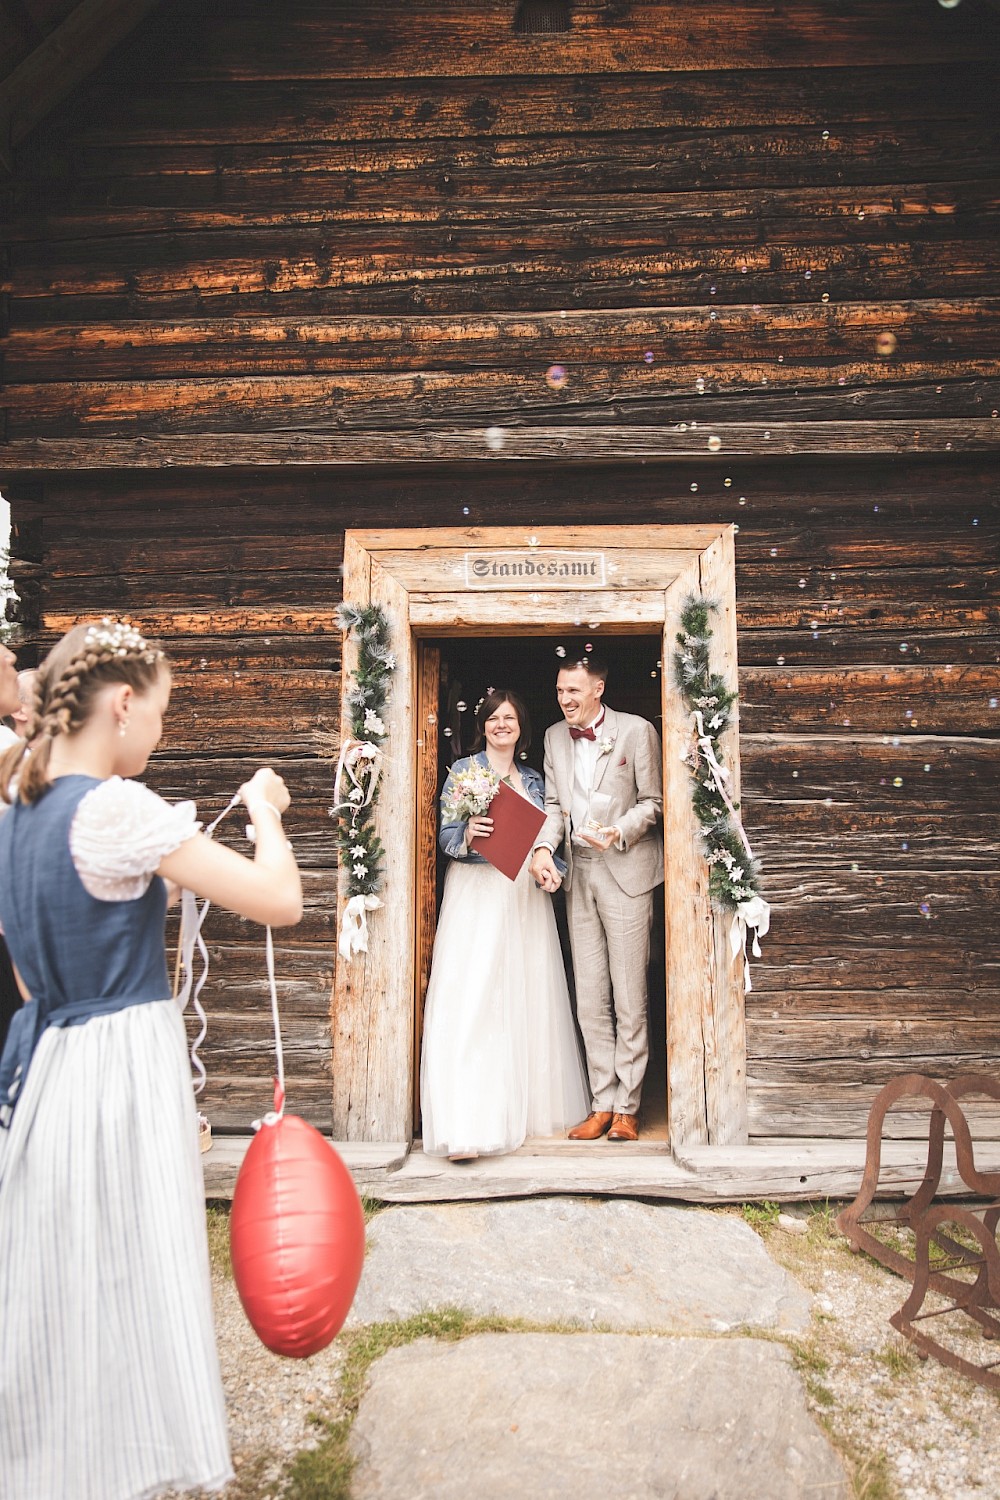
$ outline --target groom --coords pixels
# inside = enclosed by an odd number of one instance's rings
[[[572,1140],[638,1140],[637,1118],[648,1055],[646,979],[655,888],[664,880],[662,830],[662,764],[659,738],[652,724],[634,715],[617,713],[602,703],[608,669],[592,655],[557,672],[557,699],[565,720],[545,732],[545,819],[530,869],[541,888],[554,891],[561,882],[552,855],[565,842],[567,910],[580,1026],[583,1033],[592,1099],[592,1113],[568,1133]]]

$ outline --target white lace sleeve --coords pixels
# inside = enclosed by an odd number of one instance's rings
[[[171,804],[138,782],[112,777],[87,793],[78,807],[70,832],[70,847],[74,863],[85,889],[95,898],[110,901],[134,900],[144,894],[162,859],[201,829],[193,801]]]

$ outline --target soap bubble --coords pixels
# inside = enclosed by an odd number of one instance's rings
[[[798,587],[803,590],[807,585],[807,580],[805,577],[801,577],[798,581]]]
[[[901,850],[904,852],[908,852],[909,848],[909,844],[906,840],[901,843]]]
[[[875,345],[876,353],[882,357],[888,357],[894,352],[897,346],[897,337],[891,332],[880,332],[876,337]]]
[[[769,553],[770,557],[778,557],[778,547],[771,547]]]
[[[911,719],[913,715],[912,709],[907,709],[905,712],[905,716],[907,719]]]
[[[566,654],[566,648],[560,645],[555,648],[555,654],[560,658],[565,658]]]
[[[714,452],[720,451],[722,446],[722,441],[720,437],[713,435],[708,438],[707,445],[709,451]]]
[[[893,778],[893,786],[897,788],[902,787],[903,783],[903,778],[897,775],[897,776]]]
[[[776,659],[776,664],[779,666],[784,666],[785,662],[785,659],[783,655],[779,655]]]
[[[695,389],[700,394],[705,392],[705,380],[700,376],[696,378],[695,385]]]
[[[732,483],[731,477],[726,477],[724,480],[724,487],[731,487]]]
[[[838,376],[837,384],[842,387],[846,385],[846,377],[842,375]]]
[[[643,357],[646,364],[652,364],[654,361],[654,354],[652,350],[647,350]]]
[[[592,643],[585,643],[585,651],[590,653],[593,649]]]
[[[827,130],[823,130],[821,137],[824,141],[830,139],[830,132]]]
[[[567,381],[567,372],[564,366],[558,364],[554,364],[547,369],[545,377],[546,382],[550,389],[557,390],[561,390],[565,385]]]
[[[456,705],[456,708],[459,713],[464,713],[467,709],[467,703],[463,700],[459,700]]]
[[[503,448],[505,441],[505,434],[503,428],[496,426],[491,426],[486,429],[484,434],[487,447],[494,451],[497,451]]]
[[[828,292],[824,292],[821,296],[821,301],[824,303],[829,303],[830,298],[830,294]]]
[[[989,700],[989,708],[993,710],[997,709],[998,705],[998,699],[995,697],[991,697]]]
[[[938,4],[943,8],[947,10],[955,9],[961,2],[961,0],[938,0]]]
[[[791,774],[793,779],[798,779],[800,774],[798,770],[793,770]]]
[[[462,514],[467,517],[470,513],[469,507],[462,507]]]
[[[697,482],[692,482],[690,485],[690,489],[692,493],[696,493],[698,490],[698,486]]]
[[[931,915],[931,908],[929,903],[925,901],[919,904],[919,911],[924,917],[929,919]]]
[[[901,653],[906,653],[909,648],[907,642],[904,641],[900,643],[899,649]]]
[[[923,771],[926,773],[931,771],[931,764],[924,764]]]

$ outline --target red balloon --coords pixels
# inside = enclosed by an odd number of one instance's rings
[[[299,1116],[289,1115],[265,1120],[247,1150],[234,1190],[230,1219],[230,1245],[235,1282],[248,1319],[265,1346],[281,1355],[304,1358],[328,1346],[344,1323],[358,1286],[364,1258],[365,1237],[363,1209],[349,1171],[329,1141]]]

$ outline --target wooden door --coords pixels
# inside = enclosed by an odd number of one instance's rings
[[[423,1015],[436,927],[437,814],[439,725],[438,720],[441,662],[440,648],[422,640],[417,647],[415,728],[416,736],[416,779],[415,894],[416,903],[414,977],[413,1130],[418,1134],[420,1127],[420,1095],[419,1086]]]

